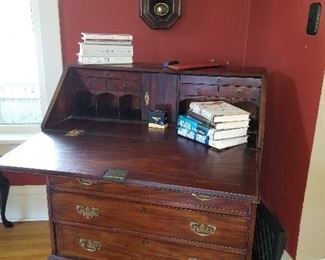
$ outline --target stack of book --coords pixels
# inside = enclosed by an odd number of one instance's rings
[[[177,132],[180,135],[204,144],[208,145],[217,149],[222,149],[245,143],[246,143],[248,137],[247,132],[249,125],[249,119],[250,113],[228,103],[221,101],[212,101],[208,102],[190,102],[190,108],[186,115],[180,115],[177,123],[178,127]]]
[[[133,47],[132,43],[133,39],[133,36],[128,34],[107,34],[85,33],[81,33],[81,38],[84,42],[79,42],[80,50],[78,54],[78,62],[81,64],[133,64]]]

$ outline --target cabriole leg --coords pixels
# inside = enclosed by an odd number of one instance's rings
[[[9,191],[9,187],[10,187],[8,179],[3,176],[0,171],[0,204],[1,208],[0,209],[1,213],[1,217],[3,225],[8,228],[13,227],[14,224],[6,219],[5,213],[8,196]]]

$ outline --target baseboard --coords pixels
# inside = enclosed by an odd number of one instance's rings
[[[11,186],[10,188],[7,205],[6,215],[7,219],[14,222],[27,221],[33,221],[48,220],[48,211],[47,202],[46,185],[26,185],[24,186]]]
[[[293,258],[289,255],[287,251],[284,251],[282,256],[281,259],[282,260],[293,260]]]

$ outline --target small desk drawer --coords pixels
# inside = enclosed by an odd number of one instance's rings
[[[257,87],[261,87],[262,83],[260,78],[235,77],[231,77],[223,76],[225,77],[205,76],[199,76],[181,75],[180,78],[180,83],[183,84],[194,84],[215,85],[224,86],[231,85],[242,86]]]
[[[104,70],[96,70],[80,69],[75,70],[80,77],[89,78],[87,77],[94,78],[114,79],[132,80],[137,81],[141,81],[141,73],[133,72],[112,71]]]
[[[258,100],[259,98],[260,89],[256,87],[252,87],[240,86],[228,85],[230,86],[220,86],[219,89],[219,95],[222,97],[236,99],[253,99]]]
[[[106,89],[106,80],[102,78],[81,78],[82,85],[81,86],[82,89],[86,89],[90,91],[105,91]]]
[[[107,90],[111,91],[128,92],[141,92],[141,85],[140,81],[127,80],[117,79],[108,79],[107,82]]]
[[[163,237],[169,237],[189,241],[194,241],[224,247],[229,247],[241,249],[246,249],[247,245],[249,219],[224,215],[170,207],[166,206],[161,206],[102,197],[88,196],[77,194],[58,192],[52,192],[51,197],[53,209],[53,217],[57,220],[69,221],[119,229],[123,230],[157,235]]]
[[[183,84],[181,85],[180,86],[180,99],[202,96],[216,96],[216,98],[219,94],[218,86],[216,85],[203,85],[187,84]]]
[[[234,253],[224,252],[167,242],[163,242],[132,235],[128,235],[111,231],[106,231],[77,227],[66,225],[56,224],[57,248],[58,254],[65,256],[76,257],[91,259],[107,259],[130,260],[165,260],[169,259],[178,260],[242,260],[246,257],[238,252]]]
[[[214,196],[192,192],[180,192],[171,190],[147,188],[124,184],[116,184],[108,182],[84,179],[79,179],[59,177],[49,177],[50,183],[52,189],[66,191],[83,192],[87,194],[92,194],[96,192],[101,196],[105,196],[149,203],[154,204],[163,205],[193,209],[210,212],[240,216],[249,216],[251,213],[251,206],[250,202]]]

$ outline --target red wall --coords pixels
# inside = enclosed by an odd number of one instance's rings
[[[306,23],[310,0],[288,1],[275,0],[271,1],[252,0],[248,38],[247,58],[246,65],[267,67],[269,75],[267,98],[266,132],[262,171],[263,173],[261,181],[263,199],[284,226],[288,234],[287,249],[291,256],[295,258],[304,195],[307,176],[319,101],[325,61],[325,22],[324,11],[322,16],[319,34],[313,37],[306,35]]]
[[[213,58],[228,60],[233,64],[242,64],[248,25],[249,1],[245,0],[230,1],[226,0],[183,0],[182,18],[169,30],[151,30],[139,17],[139,0],[84,0],[80,1],[68,0],[60,0],[60,11],[63,57],[64,63],[75,63],[77,50],[81,32],[95,32],[128,33],[134,35],[134,58],[136,62],[162,62],[173,59],[185,61],[207,61]]]

